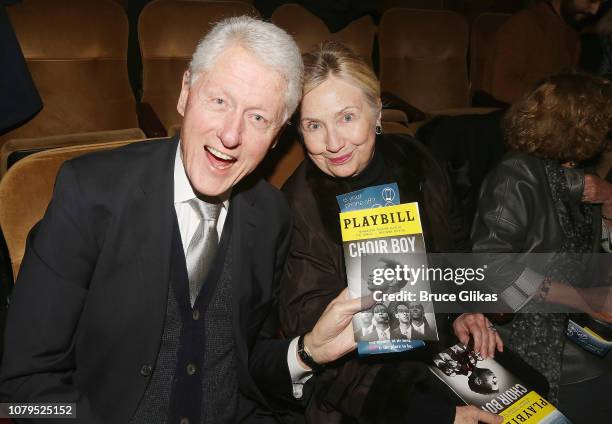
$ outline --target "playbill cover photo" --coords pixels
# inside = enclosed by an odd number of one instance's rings
[[[481,356],[468,347],[462,344],[456,344],[434,356],[430,370],[441,380],[460,398],[466,403],[480,407],[484,410],[502,416],[505,424],[571,424],[569,420],[548,401],[526,385],[518,378],[493,359],[483,360]]]
[[[340,221],[346,271],[350,295],[354,298],[372,296],[375,302],[372,307],[354,315],[353,324],[359,355],[404,351],[424,346],[424,340],[438,340],[433,303],[421,298],[420,293],[430,293],[429,283],[423,276],[427,263],[426,252],[419,212],[418,202],[401,204],[396,183],[366,188],[337,197],[340,208]]]

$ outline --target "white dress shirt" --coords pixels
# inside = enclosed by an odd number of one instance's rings
[[[177,217],[182,243],[183,249],[185,256],[190,242],[201,220],[198,215],[189,204],[188,201],[197,197],[187,177],[182,159],[180,142],[175,156],[174,177],[174,205]],[[311,371],[303,368],[298,361],[297,356],[297,337],[291,341],[287,355],[287,359],[289,370],[293,384],[293,393],[296,398],[301,398],[303,385],[312,375]],[[229,192],[223,196],[223,202],[217,224],[217,231],[220,241],[229,206]]]
[[[374,328],[374,324],[372,324],[368,327],[365,327],[361,329],[362,335],[363,337],[367,336],[373,332]]]
[[[390,327],[385,328],[387,329],[381,330],[377,328],[376,327],[377,337],[379,341],[386,340],[390,340]]]
[[[400,326],[397,328],[399,329],[401,334],[405,336],[407,339],[411,339],[412,337],[412,327],[409,323],[403,326],[402,325],[401,323]]]
[[[413,322],[411,324],[412,330],[416,333],[420,335],[424,335],[425,333],[425,321],[420,325],[416,325],[413,320]]]

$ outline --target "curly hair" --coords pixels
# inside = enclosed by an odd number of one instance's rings
[[[526,94],[510,107],[503,120],[504,137],[510,148],[528,153],[534,156],[545,159],[554,159],[563,162],[573,161],[580,162],[594,157],[605,148],[612,125],[612,84],[605,78],[573,72],[555,75],[544,80],[532,91]]]

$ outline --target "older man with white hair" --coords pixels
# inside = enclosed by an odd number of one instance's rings
[[[199,44],[183,80],[177,111],[184,117],[179,139],[135,143],[117,150],[80,157],[65,163],[58,175],[52,200],[42,221],[31,232],[9,312],[5,350],[0,377],[2,401],[70,403],[79,422],[146,423],[192,423],[277,422],[284,419],[276,401],[294,398],[292,387],[310,368],[333,360],[354,348],[350,317],[361,308],[359,300],[348,301],[346,292],[332,302],[312,332],[293,340],[277,339],[276,316],[278,281],[288,247],[291,227],[289,209],[280,193],[265,182],[247,177],[260,163],[300,101],[302,66],[299,50],[291,37],[274,25],[246,17],[224,19]]]

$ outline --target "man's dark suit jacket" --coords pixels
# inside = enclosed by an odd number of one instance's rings
[[[9,312],[5,351],[0,376],[0,393],[3,399],[24,402],[76,402],[79,422],[108,422],[127,423],[135,411],[149,381],[150,367],[154,365],[160,345],[167,303],[171,238],[175,216],[173,200],[173,171],[178,141],[138,142],[116,150],[79,157],[64,164],[58,175],[52,200],[44,217],[31,231]],[[291,399],[292,387],[286,359],[289,341],[272,339],[279,329],[273,324],[277,307],[278,281],[288,247],[291,226],[289,210],[282,195],[265,182],[259,181],[247,187],[234,187],[228,214],[233,214],[233,326],[240,392],[251,402],[241,402],[240,416],[250,416],[249,422],[269,422],[281,417],[273,412],[267,399],[282,398]]]

